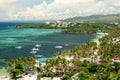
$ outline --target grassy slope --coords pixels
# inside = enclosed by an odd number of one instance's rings
[[[113,14],[115,15],[112,14],[110,15],[95,15],[83,17],[77,17],[65,19],[64,21],[70,21],[74,22],[75,21],[79,21],[92,22],[120,22],[120,14]]]

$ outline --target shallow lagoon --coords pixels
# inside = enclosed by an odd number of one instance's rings
[[[94,38],[95,38],[96,35],[94,34],[67,34],[61,33],[61,30],[59,29],[41,29],[25,28],[21,28],[17,29],[13,28],[10,28],[6,29],[1,29],[0,32],[0,65],[4,65],[7,59],[8,61],[9,59],[18,57],[23,56],[33,55],[34,54],[30,53],[33,48],[35,48],[36,43],[38,45],[42,45],[39,47],[39,51],[38,51],[35,53],[41,55],[45,58],[51,57],[56,51],[64,49],[70,49],[85,42]],[[19,47],[21,46],[21,48],[16,48],[16,47],[20,46]],[[62,48],[56,48],[56,46],[58,47],[58,46]]]

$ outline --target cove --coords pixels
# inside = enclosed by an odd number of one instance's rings
[[[68,50],[73,48],[74,47],[84,43],[87,41],[91,41],[90,40],[95,38],[96,35],[94,34],[68,34],[60,32],[63,30],[59,29],[45,29],[23,28],[17,29],[13,28],[10,28],[6,29],[1,29],[0,32],[0,66],[5,65],[6,61],[10,59],[15,58],[22,56],[26,56],[33,55],[33,53],[31,53],[32,49],[37,47],[36,46],[36,45],[40,45],[41,46],[37,48],[40,49],[35,53],[41,55],[45,58],[48,58],[53,56],[55,52],[60,50],[67,49],[68,49]]]

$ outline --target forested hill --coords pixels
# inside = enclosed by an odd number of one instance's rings
[[[72,22],[80,21],[83,22],[119,22],[120,24],[120,14],[111,14],[109,15],[95,15],[83,17],[75,17],[66,19],[63,21],[66,21],[69,22],[67,21]]]

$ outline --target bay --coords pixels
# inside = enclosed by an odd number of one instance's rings
[[[31,53],[33,48],[38,48],[39,50],[35,53],[41,55],[45,58],[48,58],[53,56],[55,52],[60,50],[67,49],[69,49],[68,50],[85,42],[95,38],[96,35],[94,34],[67,34],[60,32],[63,30],[59,29],[44,29],[28,28],[21,28],[17,29],[13,27],[15,23],[13,24],[9,24],[4,23],[4,26],[2,22],[0,25],[0,66],[1,66],[5,65],[6,61],[10,59],[15,58],[22,56],[25,56],[34,55]],[[36,47],[36,45],[39,45],[39,47]]]

